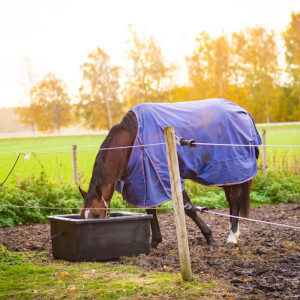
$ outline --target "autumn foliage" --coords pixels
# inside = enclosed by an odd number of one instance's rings
[[[66,91],[66,87],[62,80],[56,78],[54,74],[48,73],[43,80],[39,82],[30,91],[31,103],[28,107],[20,107],[15,110],[19,115],[22,123],[29,125],[34,129],[36,125],[38,131],[51,131],[56,130],[58,134],[63,126],[68,127],[72,122],[72,107],[70,104],[70,98]]]
[[[246,28],[229,36],[224,34],[213,39],[207,32],[200,32],[195,41],[195,47],[192,54],[186,56],[186,66],[188,74],[188,85],[182,85],[175,80],[175,75],[179,68],[164,58],[161,48],[153,35],[143,32],[137,32],[133,26],[129,26],[130,39],[128,40],[126,51],[128,62],[125,67],[115,66],[112,62],[110,56],[99,47],[88,54],[86,60],[81,67],[83,78],[77,101],[72,102],[67,92],[67,88],[62,80],[58,79],[52,74],[48,74],[43,80],[32,87],[31,92],[31,106],[16,109],[22,123],[42,131],[59,131],[61,127],[80,122],[87,127],[94,129],[108,129],[114,124],[119,121],[123,114],[132,107],[142,102],[164,102],[185,101],[220,97],[229,99],[247,109],[253,116],[256,122],[273,122],[296,121],[300,120],[300,14],[293,13],[286,30],[281,36],[284,49],[278,49],[278,36],[272,31],[268,31],[262,27]]]

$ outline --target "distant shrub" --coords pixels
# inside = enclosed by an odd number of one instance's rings
[[[12,226],[21,223],[43,223],[47,222],[47,216],[51,215],[73,213],[77,211],[69,208],[80,208],[81,203],[80,196],[76,187],[67,184],[63,185],[54,183],[48,179],[42,171],[38,176],[31,175],[19,181],[19,186],[16,185],[4,186],[0,188],[0,227],[7,226]],[[46,209],[42,208],[40,209],[37,207],[47,207]],[[15,206],[21,206],[23,207],[13,207]],[[59,209],[51,209],[55,207]]]
[[[300,178],[297,176],[292,176],[284,172],[280,172],[268,172],[267,178],[265,180],[261,172],[258,173],[254,180],[252,196],[252,202],[256,204],[270,204],[292,203],[296,203],[300,202]]]

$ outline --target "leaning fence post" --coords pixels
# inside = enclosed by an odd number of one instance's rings
[[[73,166],[73,178],[74,184],[77,184],[78,182],[77,165],[77,146],[75,145],[72,146],[72,150]]]
[[[177,238],[181,268],[181,272],[183,280],[188,281],[192,280],[191,264],[190,259],[189,249],[187,235],[186,224],[186,220],[184,210],[179,168],[177,152],[175,140],[174,128],[171,126],[169,126],[164,128],[167,152],[169,170],[172,193],[173,204],[174,208],[174,214],[176,229]]]
[[[262,165],[263,173],[263,177],[266,178],[267,174],[267,157],[266,140],[266,131],[264,128],[262,131],[262,145],[263,143],[262,152]]]

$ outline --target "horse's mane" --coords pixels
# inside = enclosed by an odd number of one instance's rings
[[[95,194],[101,197],[101,187],[105,180],[104,167],[105,158],[107,151],[99,151],[96,157],[94,165],[91,179],[87,196],[85,198],[85,204],[87,208],[91,205],[91,201],[95,198]],[[135,136],[136,132],[137,122],[135,113],[132,111],[130,111],[125,114],[120,123],[113,126],[110,130],[108,134],[103,142],[100,147],[100,149],[106,148],[110,148],[115,136],[122,131],[128,131],[131,135]]]

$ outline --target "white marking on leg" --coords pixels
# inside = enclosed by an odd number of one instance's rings
[[[232,230],[231,230],[227,240],[227,243],[232,243],[237,244],[238,238],[237,239],[237,235],[235,232],[234,234]]]
[[[88,216],[90,212],[90,209],[86,209],[84,213],[85,219],[88,219]]]
[[[237,244],[238,242],[238,238],[240,233],[239,226],[238,224],[237,228],[237,232],[235,233],[231,230],[230,229],[230,233],[227,240],[227,243],[232,243]]]

